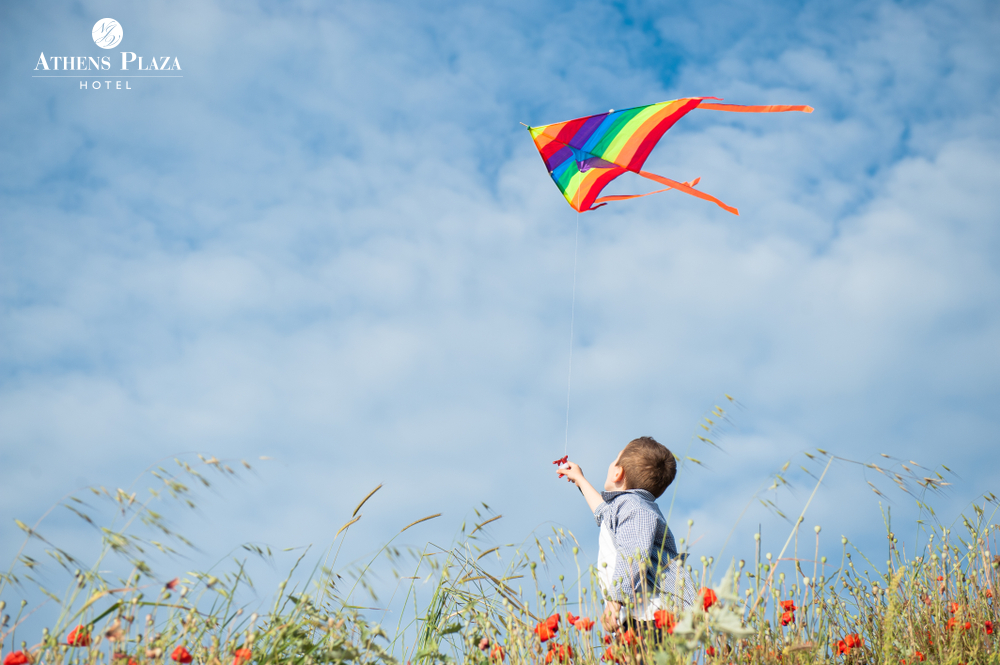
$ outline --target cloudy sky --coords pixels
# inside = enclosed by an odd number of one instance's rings
[[[671,520],[694,519],[695,553],[716,554],[749,498],[787,460],[816,446],[861,462],[880,461],[879,453],[953,469],[952,486],[934,502],[946,523],[985,491],[996,491],[1000,383],[1000,11],[995,2],[483,2],[2,3],[0,54],[0,553],[4,569],[20,542],[13,518],[32,522],[66,493],[89,484],[126,487],[151,463],[193,450],[235,460],[270,456],[250,475],[207,496],[200,512],[172,517],[211,556],[249,540],[281,547],[328,543],[363,495],[382,482],[354,536],[361,553],[414,519],[439,511],[443,518],[408,532],[412,542],[448,541],[481,500],[504,516],[495,538],[515,542],[547,522],[572,528],[593,556],[596,538],[584,501],[554,476],[550,462],[564,452],[575,235],[579,227],[568,452],[597,483],[624,442],[646,434],[705,464],[683,468]],[[750,116],[703,111],[687,115],[654,150],[646,169],[680,181],[700,176],[702,189],[741,209],[741,217],[673,191],[577,215],[555,189],[524,127],[687,96],[717,96],[738,104],[811,104],[815,113]],[[841,532],[874,548],[884,541],[873,472],[837,462],[806,519],[824,525],[833,554]],[[132,89],[79,89],[86,77],[34,78],[40,56],[111,56],[112,70],[97,77]],[[764,523],[766,547],[778,550],[788,530],[761,509],[750,509],[726,555],[751,555],[749,533]],[[177,57],[180,78],[124,78],[120,52]],[[733,412],[716,452],[692,437],[716,403]],[[109,52],[95,46],[90,28],[104,16],[120,21],[124,41]],[[78,544],[94,536],[57,510],[49,531]],[[797,512],[812,487],[802,473],[781,505]],[[912,518],[914,500],[885,486],[894,510]],[[621,178],[609,193],[648,192],[645,181]]]

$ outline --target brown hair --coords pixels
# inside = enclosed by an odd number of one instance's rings
[[[644,436],[633,440],[626,445],[617,463],[624,471],[626,489],[646,489],[657,499],[665,490],[674,480],[676,473],[676,461],[673,455],[667,448],[650,437]]]

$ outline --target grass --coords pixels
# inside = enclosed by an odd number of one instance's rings
[[[191,544],[172,530],[154,507],[171,500],[194,506],[191,489],[238,472],[213,457],[150,470],[158,484],[142,502],[135,493],[92,488],[89,500],[112,506],[114,519],[100,528],[91,516],[93,506],[76,494],[60,503],[101,533],[101,552],[89,567],[45,538],[40,525],[17,524],[26,532],[25,544],[7,572],[0,576],[0,652],[6,665],[22,662],[142,665],[149,663],[196,662],[210,665],[254,663],[508,663],[748,663],[1000,663],[996,645],[994,591],[1000,556],[993,556],[997,497],[987,494],[955,530],[939,524],[931,508],[922,502],[928,521],[904,528],[926,532],[926,544],[907,554],[885,512],[887,559],[875,563],[843,537],[836,565],[820,553],[820,528],[804,527],[804,505],[779,555],[762,554],[758,533],[751,554],[719,571],[710,556],[688,566],[700,594],[694,608],[673,608],[665,629],[641,635],[603,632],[598,621],[603,606],[593,567],[581,562],[574,534],[556,527],[545,537],[533,535],[518,546],[485,547],[481,537],[499,517],[484,506],[454,544],[442,548],[430,543],[418,551],[396,548],[395,539],[433,514],[406,526],[362,563],[340,570],[337,562],[344,540],[378,487],[360,502],[326,554],[306,571],[306,552],[275,590],[269,610],[248,614],[240,603],[241,592],[252,584],[242,562],[223,574],[189,573],[184,579],[158,580],[149,563],[153,553],[171,556]],[[926,478],[914,463],[899,463],[901,472],[865,465],[921,500],[945,484],[940,473]],[[358,597],[376,595],[373,565],[388,559],[397,578],[384,607],[397,607],[395,625],[386,625],[389,613],[362,609]],[[36,571],[42,563],[25,553],[34,546],[70,577],[62,595],[41,587]],[[24,621],[42,606],[53,618],[48,627],[24,640]],[[817,488],[835,458],[821,450],[806,456],[817,467]],[[36,604],[5,602],[30,588],[48,600]],[[595,626],[571,625],[568,613],[595,621]],[[783,485],[788,464],[771,479],[771,488]],[[266,558],[268,549],[250,545],[245,547]],[[114,579],[103,568],[127,570]],[[555,635],[541,639],[546,621]]]

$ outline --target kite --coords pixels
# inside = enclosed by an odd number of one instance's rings
[[[716,204],[737,216],[738,210],[707,194],[695,189],[700,179],[682,183],[642,170],[643,164],[664,133],[686,114],[696,109],[751,113],[766,113],[792,111],[813,112],[812,107],[783,105],[751,106],[711,103],[704,100],[722,100],[714,97],[680,99],[623,110],[604,113],[539,127],[527,127],[552,178],[572,208],[579,212],[593,210],[611,202],[641,197],[674,189]],[[607,184],[627,172],[631,172],[667,187],[646,194],[599,196]]]

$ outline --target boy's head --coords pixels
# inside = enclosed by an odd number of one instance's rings
[[[673,481],[676,474],[676,460],[667,448],[650,437],[640,437],[628,443],[609,468],[608,478],[604,489],[643,489],[648,491],[657,499]]]

